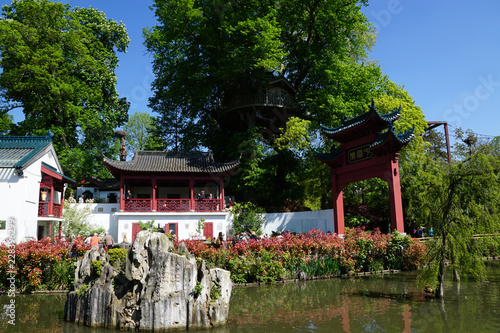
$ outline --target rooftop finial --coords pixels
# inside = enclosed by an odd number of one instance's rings
[[[127,156],[127,152],[125,138],[127,135],[126,131],[118,130],[114,133],[116,133],[120,140],[120,151],[119,155],[120,157],[120,161],[126,161]]]

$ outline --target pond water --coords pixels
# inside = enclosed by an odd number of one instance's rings
[[[416,272],[408,272],[386,275],[377,275],[345,279],[320,280],[296,283],[290,283],[241,288],[233,288],[228,325],[226,327],[209,330],[213,333],[226,332],[476,332],[500,332],[500,262],[488,262],[488,282],[462,282],[459,289],[451,280],[445,284],[445,297],[443,301],[427,298],[421,289],[417,288],[415,282]],[[95,329],[64,322],[63,313],[65,295],[16,295],[16,326],[9,325],[2,310],[0,331],[11,332],[66,332],[87,333],[116,332],[105,329]],[[0,307],[8,304],[10,297],[0,295]]]

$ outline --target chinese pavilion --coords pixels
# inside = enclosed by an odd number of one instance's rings
[[[177,225],[182,220],[191,225],[202,218],[207,219],[211,216],[216,220],[221,218],[225,219],[225,199],[224,186],[239,165],[239,160],[223,163],[215,162],[211,153],[176,153],[160,151],[136,151],[132,161],[116,161],[104,157],[104,163],[113,175],[120,183],[120,193],[119,197],[120,211],[116,214],[118,219],[134,221],[153,219],[181,238],[188,238],[187,230],[195,230],[188,224],[180,234]],[[213,237],[213,231],[206,227],[203,232],[205,237]],[[118,225],[118,235],[129,232],[124,230]],[[132,240],[136,234],[132,231]]]
[[[414,137],[413,129],[401,134],[395,134],[394,123],[400,116],[400,108],[388,114],[377,113],[373,100],[368,112],[364,114],[349,120],[344,119],[340,126],[333,128],[322,126],[322,133],[340,144],[340,148],[326,154],[318,153],[317,157],[331,168],[332,186],[334,206],[334,217],[335,231],[339,234],[344,234],[345,229],[344,222],[344,212],[342,191],[349,183],[374,178],[379,178],[387,182],[389,186],[391,221],[392,229],[404,234],[404,228],[400,186],[398,160],[399,150],[408,143]]]

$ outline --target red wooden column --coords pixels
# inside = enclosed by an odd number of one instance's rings
[[[335,169],[332,169],[331,172],[332,183],[333,205],[334,222],[335,232],[339,235],[343,235],[345,232],[344,213],[344,209],[342,189],[339,186]]]
[[[54,180],[51,176],[50,183],[50,202],[48,208],[48,216],[53,216],[54,197]],[[49,231],[48,235],[51,239],[52,235],[52,221],[49,221]]]
[[[54,195],[54,189],[53,178],[51,178],[50,183],[50,200],[48,208],[48,216],[53,216]],[[50,225],[49,227],[49,237],[50,235]]]
[[[156,177],[153,177],[152,182],[152,211],[155,212],[157,211],[157,198],[156,194],[157,186],[157,181]]]
[[[124,211],[124,202],[125,204],[124,195],[124,178],[122,175],[120,178],[120,211]]]
[[[189,181],[189,188],[190,194],[189,209],[190,211],[194,211],[195,207],[194,200],[194,179],[190,178]]]
[[[224,186],[224,178],[222,177],[220,177],[220,188],[221,192],[220,199],[220,211],[224,211],[225,209]]]
[[[399,173],[398,159],[397,154],[393,154],[388,156],[390,160],[388,162],[388,170],[391,170],[387,176],[386,180],[389,186],[389,195],[391,215],[391,224],[392,230],[396,230],[401,233],[404,233],[404,224],[402,204]]]

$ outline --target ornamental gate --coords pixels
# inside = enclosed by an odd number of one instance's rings
[[[349,120],[344,120],[340,126],[335,128],[328,128],[322,125],[322,133],[340,144],[340,149],[334,150],[326,154],[317,153],[317,157],[331,168],[334,219],[335,232],[340,235],[345,233],[343,200],[342,191],[350,183],[373,178],[379,178],[387,182],[389,186],[391,221],[392,229],[404,234],[404,228],[400,186],[398,159],[398,151],[414,137],[413,129],[401,134],[396,134],[393,125],[400,115],[400,108],[388,114],[379,114],[375,109],[373,99],[369,111],[364,114]]]

